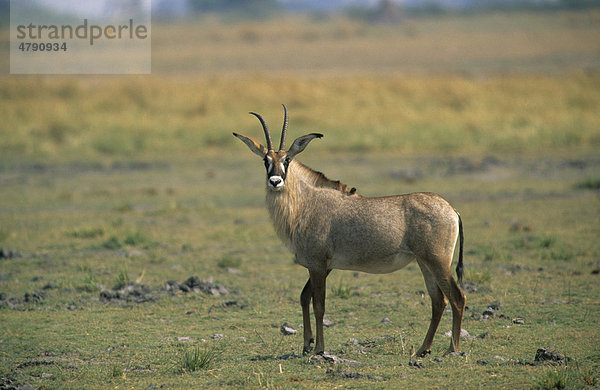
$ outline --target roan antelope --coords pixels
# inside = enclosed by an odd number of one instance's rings
[[[463,267],[463,230],[460,216],[449,203],[437,194],[419,193],[382,197],[363,197],[339,182],[327,179],[322,173],[313,170],[293,159],[315,138],[321,138],[323,134],[313,133],[298,137],[289,149],[285,150],[288,114],[284,104],[284,120],[279,151],[274,151],[270,133],[264,120],[258,113],[250,112],[261,122],[266,139],[267,147],[249,138],[233,132],[232,134],[241,140],[256,154],[263,159],[266,169],[266,203],[277,234],[295,255],[297,263],[309,269],[309,279],[303,289],[300,298],[303,315],[304,335],[304,353],[310,352],[313,341],[309,308],[312,299],[316,325],[316,338],[315,353],[324,353],[323,315],[325,310],[326,278],[332,269],[354,270],[370,273],[391,273],[416,260],[424,277],[426,286],[432,301],[432,318],[423,343],[415,355],[422,356],[430,352],[433,339],[446,306],[446,298],[450,303],[453,315],[452,336],[448,352],[458,351],[463,313],[465,305],[465,296],[451,274],[451,264],[457,240],[460,236],[459,260],[456,269],[458,281],[462,283]]]

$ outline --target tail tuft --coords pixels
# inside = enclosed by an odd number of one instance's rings
[[[463,284],[464,267],[463,264],[463,249],[464,241],[462,221],[460,216],[457,212],[458,217],[459,229],[459,256],[458,263],[456,269],[457,276],[459,284],[462,288]]]

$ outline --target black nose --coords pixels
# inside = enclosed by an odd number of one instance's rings
[[[277,187],[282,181],[282,179],[278,177],[273,177],[269,178],[269,181],[272,186]]]

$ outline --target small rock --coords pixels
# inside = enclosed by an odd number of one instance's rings
[[[140,303],[155,301],[159,298],[154,295],[149,287],[145,285],[136,283],[129,283],[121,289],[103,289],[100,293],[100,299],[105,302],[114,301],[117,303],[129,302]]]
[[[216,341],[223,339],[224,335],[220,333],[217,333],[213,335],[210,337],[214,340],[218,340]]]
[[[512,323],[516,324],[520,324],[520,325],[525,323],[525,322],[524,318],[520,317],[517,317],[512,319]]]
[[[72,311],[79,311],[83,309],[79,307],[74,303],[69,303],[71,304],[67,305],[67,310]]]
[[[381,381],[384,380],[383,377],[378,376],[374,376],[366,374],[362,374],[357,372],[352,372],[352,371],[336,369],[329,368],[326,372],[327,375],[339,378],[346,379],[365,379]]]
[[[465,329],[461,329],[461,333],[460,335],[461,339],[465,340],[470,339],[477,338],[477,336],[473,336]],[[446,332],[445,331],[444,336],[449,337],[453,336],[452,335],[452,330],[450,330]]]
[[[488,304],[487,308],[483,311],[482,316],[484,320],[490,318],[494,317],[496,316],[496,312],[500,310],[501,308],[501,303],[497,301],[495,301]]]
[[[326,371],[327,376],[328,375],[333,376],[340,378],[344,378],[359,379],[363,377],[363,375],[359,373],[355,372],[352,372],[344,370],[334,370],[330,368]]]
[[[425,366],[422,362],[415,359],[410,359],[408,365],[411,367],[419,369],[425,368]]]
[[[563,354],[559,352],[551,350],[548,348],[541,348],[536,351],[536,353],[534,361],[538,363],[548,362],[553,365],[565,365],[570,359]]]
[[[281,326],[280,330],[283,335],[293,335],[297,334],[297,330],[296,330],[290,326],[286,323],[285,323]]]
[[[359,346],[359,343],[357,339],[355,338],[350,338],[346,344],[344,345],[353,346]]]
[[[11,250],[4,248],[0,248],[0,259],[10,259],[14,258],[21,257],[20,253],[19,252],[15,250]]]
[[[353,366],[358,366],[360,363],[357,361],[349,359],[344,359],[334,355],[324,352],[324,353],[316,355],[311,359],[313,359],[317,362],[324,362],[336,364],[343,364]]]
[[[188,336],[179,336],[181,337],[177,337],[178,341],[183,342],[191,342],[192,340],[192,338]]]
[[[391,320],[387,317],[384,317],[380,322],[383,324],[391,324]]]
[[[482,320],[482,315],[476,312],[472,312],[471,314],[471,318],[478,321]]]
[[[330,320],[326,318],[324,318],[323,321],[323,325],[326,327],[330,327],[334,325],[334,323]]]
[[[179,290],[179,285],[176,281],[172,280],[170,280],[166,282],[166,284],[165,289],[170,292],[175,292]]]
[[[219,284],[214,284],[212,276],[204,280],[199,279],[197,276],[192,276],[182,283],[179,283],[173,280],[167,281],[166,288],[167,291],[174,293],[181,291],[185,293],[196,292],[201,292],[212,295],[216,296],[220,296],[228,294],[229,292],[225,287]]]
[[[33,292],[29,293],[25,293],[24,297],[24,301],[27,303],[38,303],[42,301],[46,298],[46,294],[42,292]]]

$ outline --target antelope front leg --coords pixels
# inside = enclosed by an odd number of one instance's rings
[[[324,343],[323,320],[325,309],[326,285],[326,278],[329,272],[317,271],[309,271],[310,275],[310,281],[312,288],[313,307],[315,316],[316,326],[316,338],[315,353],[320,354],[324,352]]]
[[[307,354],[311,351],[312,347],[311,345],[314,341],[312,334],[311,324],[310,317],[310,304],[312,297],[313,291],[312,293],[311,279],[309,278],[305,285],[303,289],[300,297],[300,301],[302,309],[303,317],[304,339],[303,354]]]

